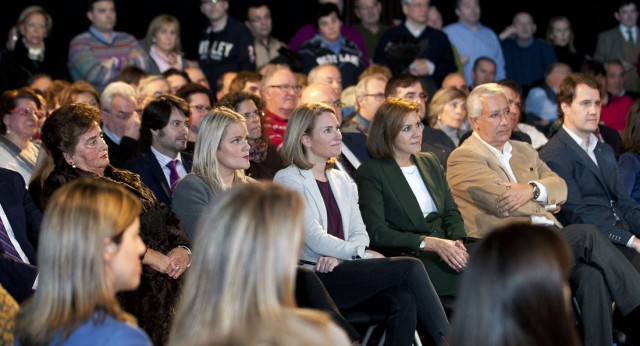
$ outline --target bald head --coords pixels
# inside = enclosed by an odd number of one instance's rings
[[[447,75],[442,83],[442,89],[449,88],[454,88],[459,90],[463,92],[468,95],[470,91],[465,78],[462,74],[455,72]]]
[[[319,83],[311,84],[304,88],[302,95],[300,99],[300,104],[303,104],[311,102],[319,102],[327,104],[333,107],[336,113],[337,118],[340,123],[342,122],[342,106],[340,102],[340,97],[336,91],[333,88],[326,84]]]

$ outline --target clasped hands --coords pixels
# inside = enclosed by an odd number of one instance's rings
[[[186,250],[180,247],[177,247],[173,249],[166,255],[151,249],[148,249],[143,259],[143,264],[147,264],[153,269],[157,271],[168,275],[174,279],[178,279],[185,271],[190,260],[190,256]]]

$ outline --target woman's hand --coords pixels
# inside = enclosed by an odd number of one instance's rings
[[[146,252],[144,257],[142,261],[143,264],[148,265],[153,269],[158,272],[168,274],[174,270],[174,266],[171,261],[169,257],[152,249],[148,249]]]
[[[174,268],[172,272],[168,273],[173,279],[179,278],[186,269],[190,262],[190,256],[188,252],[184,248],[180,247],[176,247],[170,251],[167,255],[171,261]]]
[[[336,267],[343,262],[342,261],[338,259],[331,257],[320,257],[317,262],[315,267],[314,268],[315,271],[321,273],[325,273],[332,272],[335,267]]]
[[[468,261],[469,255],[463,243],[459,240],[455,241],[451,240],[431,237],[425,237],[425,251],[432,251],[437,253],[445,263],[446,263],[453,269],[458,272],[461,272],[466,266]]]
[[[372,256],[372,258],[385,258],[385,256],[378,252],[373,250],[368,249],[364,251]]]

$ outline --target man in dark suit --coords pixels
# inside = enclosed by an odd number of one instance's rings
[[[137,148],[140,128],[140,122],[139,115],[136,111],[137,105],[136,93],[130,85],[123,82],[113,82],[107,86],[101,95],[102,128],[105,142],[108,146],[108,150],[110,162],[114,167],[122,168],[125,162],[132,158],[135,153]]]
[[[630,197],[623,187],[617,173],[617,164],[613,150],[610,146],[599,141],[593,132],[598,126],[600,111],[600,84],[590,75],[577,73],[569,76],[562,81],[558,95],[558,101],[565,123],[540,151],[541,158],[566,181],[568,188],[568,197],[559,214],[559,220],[564,224],[587,223],[595,224],[633,263],[636,268],[640,268],[640,212],[640,206]]]
[[[172,95],[163,95],[149,103],[142,112],[142,121],[140,133],[139,150],[142,155],[126,163],[125,168],[139,174],[142,182],[152,190],[158,200],[170,207],[174,187],[177,180],[183,177],[191,170],[192,155],[180,152],[186,148],[188,135],[189,119],[189,105],[183,100]]]
[[[616,308],[625,318],[625,322],[636,327],[624,331],[638,334],[637,327],[640,316],[640,274],[633,267],[593,225],[571,225],[563,228],[554,215],[567,197],[567,184],[539,158],[537,152],[528,144],[509,140],[511,129],[509,105],[503,89],[496,84],[490,83],[476,87],[467,100],[468,115],[474,131],[473,135],[452,153],[448,161],[447,181],[464,220],[467,233],[473,237],[482,237],[496,227],[521,222],[548,226],[557,231],[564,237],[573,253],[574,263],[570,279],[573,291],[581,311],[580,319],[582,323],[586,345],[612,345],[611,299],[616,302]]]
[[[37,275],[36,249],[42,219],[42,215],[33,202],[26,190],[24,181],[19,173],[6,169],[0,168],[0,227],[0,232],[4,232],[0,237],[0,264],[0,283],[19,303],[31,295]]]

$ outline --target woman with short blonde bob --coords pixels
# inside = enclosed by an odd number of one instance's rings
[[[144,53],[148,55],[147,59],[150,61],[148,73],[152,75],[160,74],[169,69],[174,68],[181,71],[192,65],[198,66],[184,59],[180,39],[180,24],[177,18],[168,14],[162,14],[157,16],[150,22],[144,42]]]
[[[135,326],[135,318],[121,309],[115,296],[117,292],[135,289],[139,285],[142,266],[140,259],[146,248],[139,235],[141,204],[135,196],[115,184],[88,178],[81,178],[67,184],[58,190],[46,209],[39,241],[40,246],[38,250],[40,275],[37,289],[33,298],[18,314],[16,326],[16,340],[23,345],[71,345],[84,343],[118,345],[151,345],[150,341],[144,332]]]
[[[224,107],[218,107],[211,110],[202,121],[195,147],[192,169],[191,173],[180,180],[176,186],[172,204],[172,209],[181,221],[186,233],[194,240],[197,222],[207,204],[219,193],[239,183],[246,183],[254,180],[244,175],[244,170],[249,168],[249,154],[248,133],[245,118],[230,108]]]
[[[305,238],[301,258],[303,263],[312,266],[339,309],[366,307],[375,309],[386,316],[385,345],[408,345],[412,343],[417,321],[425,329],[435,344],[445,343],[449,327],[445,313],[421,262],[413,258],[401,257],[389,259],[374,251],[368,249],[369,237],[358,208],[358,193],[352,180],[347,174],[331,167],[331,161],[341,155],[341,140],[340,125],[331,106],[320,103],[307,103],[295,109],[289,119],[281,153],[287,167],[276,174],[274,181],[290,187],[299,192],[305,198]]]
[[[440,129],[449,136],[456,146],[459,146],[461,136],[470,129],[466,121],[466,114],[465,103],[467,96],[465,93],[455,88],[445,88],[437,91],[434,95],[429,106],[428,115],[429,113],[429,122],[432,127]]]
[[[199,345],[239,339],[245,340],[269,336],[260,333],[256,336],[255,330],[267,331],[280,324],[301,323],[303,328],[324,330],[323,337],[313,344],[346,345],[350,343],[343,332],[323,314],[296,309],[294,287],[299,250],[302,238],[304,204],[298,193],[274,184],[242,184],[220,195],[204,212],[198,227],[191,274],[187,277],[170,338],[170,345]],[[287,343],[293,345],[307,344],[294,339]],[[265,342],[259,339],[253,339],[249,344]],[[287,330],[281,326],[275,330]]]

